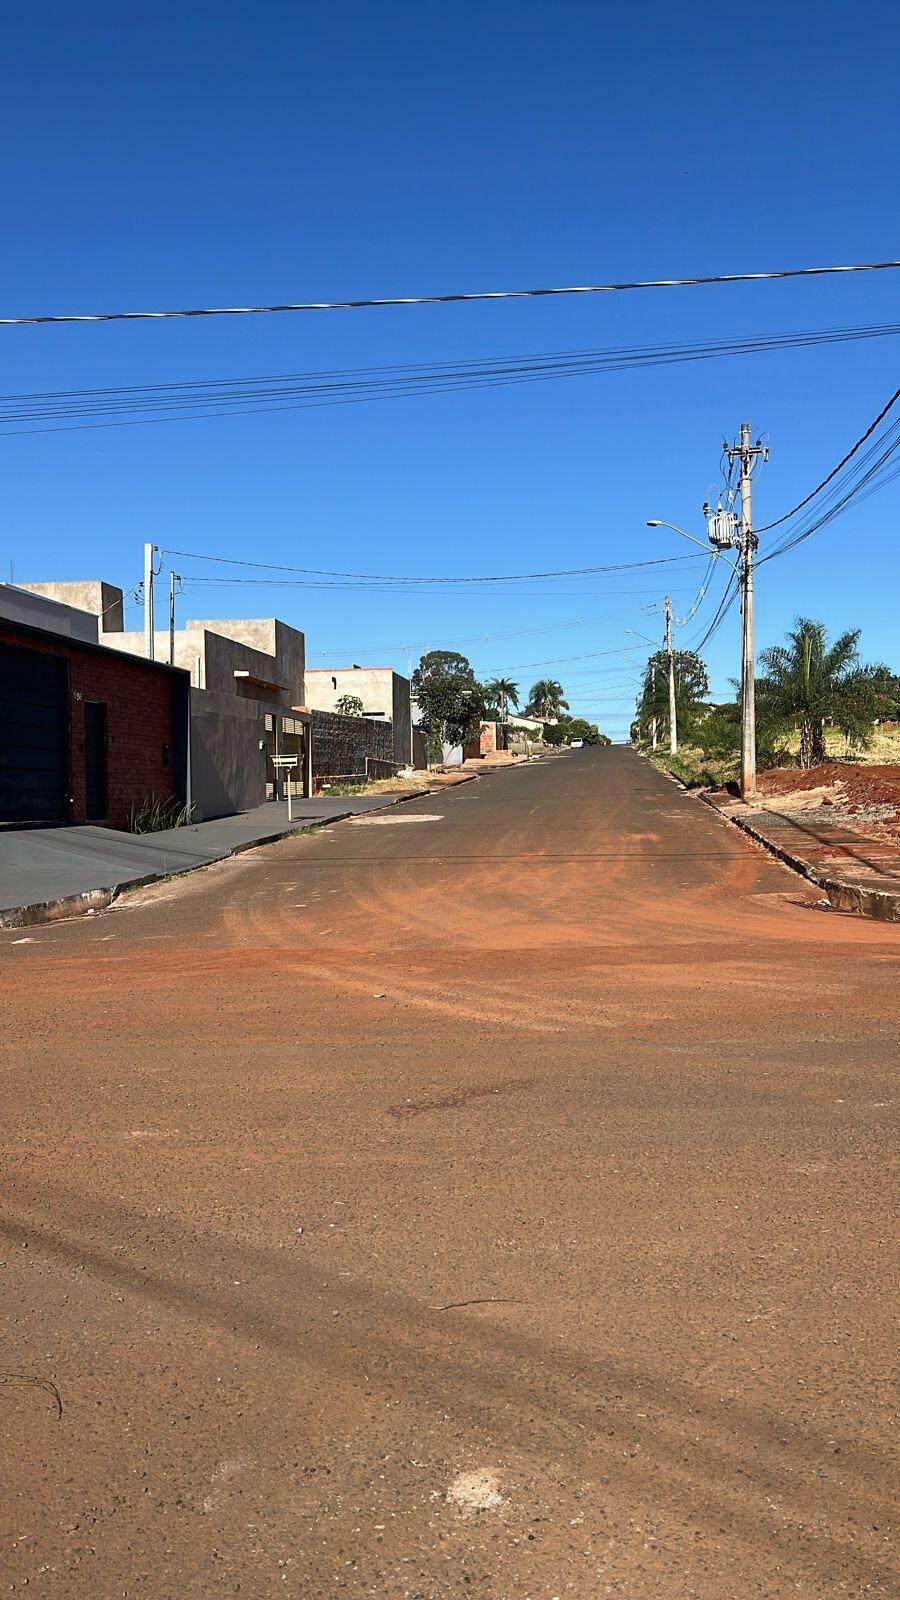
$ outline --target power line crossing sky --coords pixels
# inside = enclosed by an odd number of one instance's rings
[[[123,18],[110,3],[74,10],[53,0],[36,14],[22,7],[7,22],[6,148],[18,151],[5,179],[4,316],[135,307],[269,304],[735,273],[822,262],[891,260],[899,254],[890,203],[897,13],[885,4],[854,13],[805,0],[778,17],[777,50],[761,24],[749,37],[749,82],[733,95],[721,8],[691,6],[673,31],[670,8],[654,4],[608,19],[597,6],[482,5],[306,8],[264,0],[257,7],[159,5]],[[718,490],[720,447],[747,416],[772,450],[755,483],[757,522],[770,522],[819,482],[897,386],[893,336],[583,372],[573,381],[415,383],[385,404],[324,405],[296,411],[253,410],[194,422],[24,434],[23,427],[117,420],[105,415],[3,422],[3,553],[18,579],[101,576],[133,586],[145,538],[168,547],[341,571],[461,575],[577,569],[691,553],[646,518],[665,518],[702,537],[701,501]],[[3,390],[60,410],[59,392],[398,367],[472,369],[532,353],[772,341],[773,335],[895,322],[897,273],[642,293],[383,309],[369,314],[2,329]],[[251,587],[195,561],[181,604],[185,615],[277,613],[306,630],[310,659],[366,659],[369,645],[405,669],[407,644],[462,642],[478,672],[546,675],[524,663],[555,660],[572,704],[621,737],[631,717],[628,662],[638,671],[649,648],[625,632],[662,633],[652,607],[668,590],[683,617],[699,587],[703,564],[462,589]],[[799,610],[839,630],[862,624],[864,653],[898,664],[892,588],[897,484],[859,502],[758,575],[759,645],[777,640]],[[708,646],[714,690],[727,688],[739,654],[735,607]],[[678,642],[703,636],[725,589],[720,571]],[[822,160],[822,106],[828,106],[828,160]]]

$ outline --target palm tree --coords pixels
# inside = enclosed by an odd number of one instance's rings
[[[556,679],[537,680],[532,687],[526,713],[547,721],[558,721],[561,710],[568,710],[568,702],[564,699],[562,686]]]
[[[709,688],[708,672],[705,664],[699,656],[689,651],[674,651],[673,656],[677,731],[680,738],[686,738],[695,726]],[[644,672],[641,691],[637,709],[640,722],[646,728],[668,729],[670,711],[668,681],[668,656],[666,650],[659,650],[649,657]]]
[[[865,747],[872,739],[872,725],[880,710],[890,674],[884,666],[861,666],[858,648],[861,629],[847,630],[829,647],[825,624],[799,617],[785,644],[762,651],[760,661],[763,671],[757,686],[761,716],[775,731],[788,732],[800,726],[800,764],[805,770],[825,759],[825,723],[837,724],[849,744]]]
[[[484,685],[485,703],[498,709],[501,721],[505,722],[508,717],[509,705],[518,710],[519,703],[517,683],[510,679],[500,677],[492,680]]]

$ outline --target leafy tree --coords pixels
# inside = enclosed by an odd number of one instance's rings
[[[363,700],[358,696],[350,694],[343,694],[335,702],[335,713],[346,716],[359,717],[363,716],[364,705]]]
[[[563,687],[557,680],[549,679],[537,680],[531,689],[525,714],[547,721],[559,720],[561,710],[568,710],[568,703],[563,697]]]
[[[709,688],[708,672],[704,661],[692,651],[674,651],[673,658],[676,714],[679,736],[684,737],[695,728],[702,701]],[[649,657],[645,668],[638,708],[638,721],[646,729],[656,717],[658,731],[668,731],[670,709],[669,704],[668,653],[661,649]]]
[[[467,658],[457,652],[436,650],[424,654],[412,675],[411,688],[422,714],[430,759],[439,759],[448,746],[464,743],[471,735],[483,712],[484,693]]]
[[[805,770],[825,759],[825,726],[829,723],[839,727],[850,746],[867,747],[872,741],[874,721],[889,707],[891,674],[884,665],[862,666],[859,655],[860,629],[846,631],[829,647],[826,627],[822,622],[800,617],[787,636],[787,644],[771,647],[760,654],[762,673],[757,682],[757,704],[768,724],[785,732],[800,728],[800,764]]]
[[[518,709],[519,703],[518,685],[511,679],[501,677],[491,680],[483,686],[484,699],[486,707],[498,709],[500,721],[507,721],[509,706]]]
[[[584,719],[571,717],[564,715],[556,722],[547,725],[544,730],[544,742],[550,745],[557,746],[568,744],[574,739],[581,739],[586,745],[608,745],[612,742],[606,735],[602,734],[597,726]]]

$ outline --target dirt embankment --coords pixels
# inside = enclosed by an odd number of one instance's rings
[[[812,808],[823,806],[869,827],[880,827],[893,832],[900,831],[900,764],[857,764],[846,762],[829,761],[805,771],[798,768],[780,768],[759,774],[758,789],[761,796],[789,797],[792,804]]]

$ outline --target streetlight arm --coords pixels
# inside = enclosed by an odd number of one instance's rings
[[[665,527],[675,532],[719,559],[724,559],[729,566],[737,573],[739,569],[734,561],[723,555],[722,551],[710,546],[684,530],[669,522],[661,519],[649,519],[645,525],[649,528],[656,528]]]

